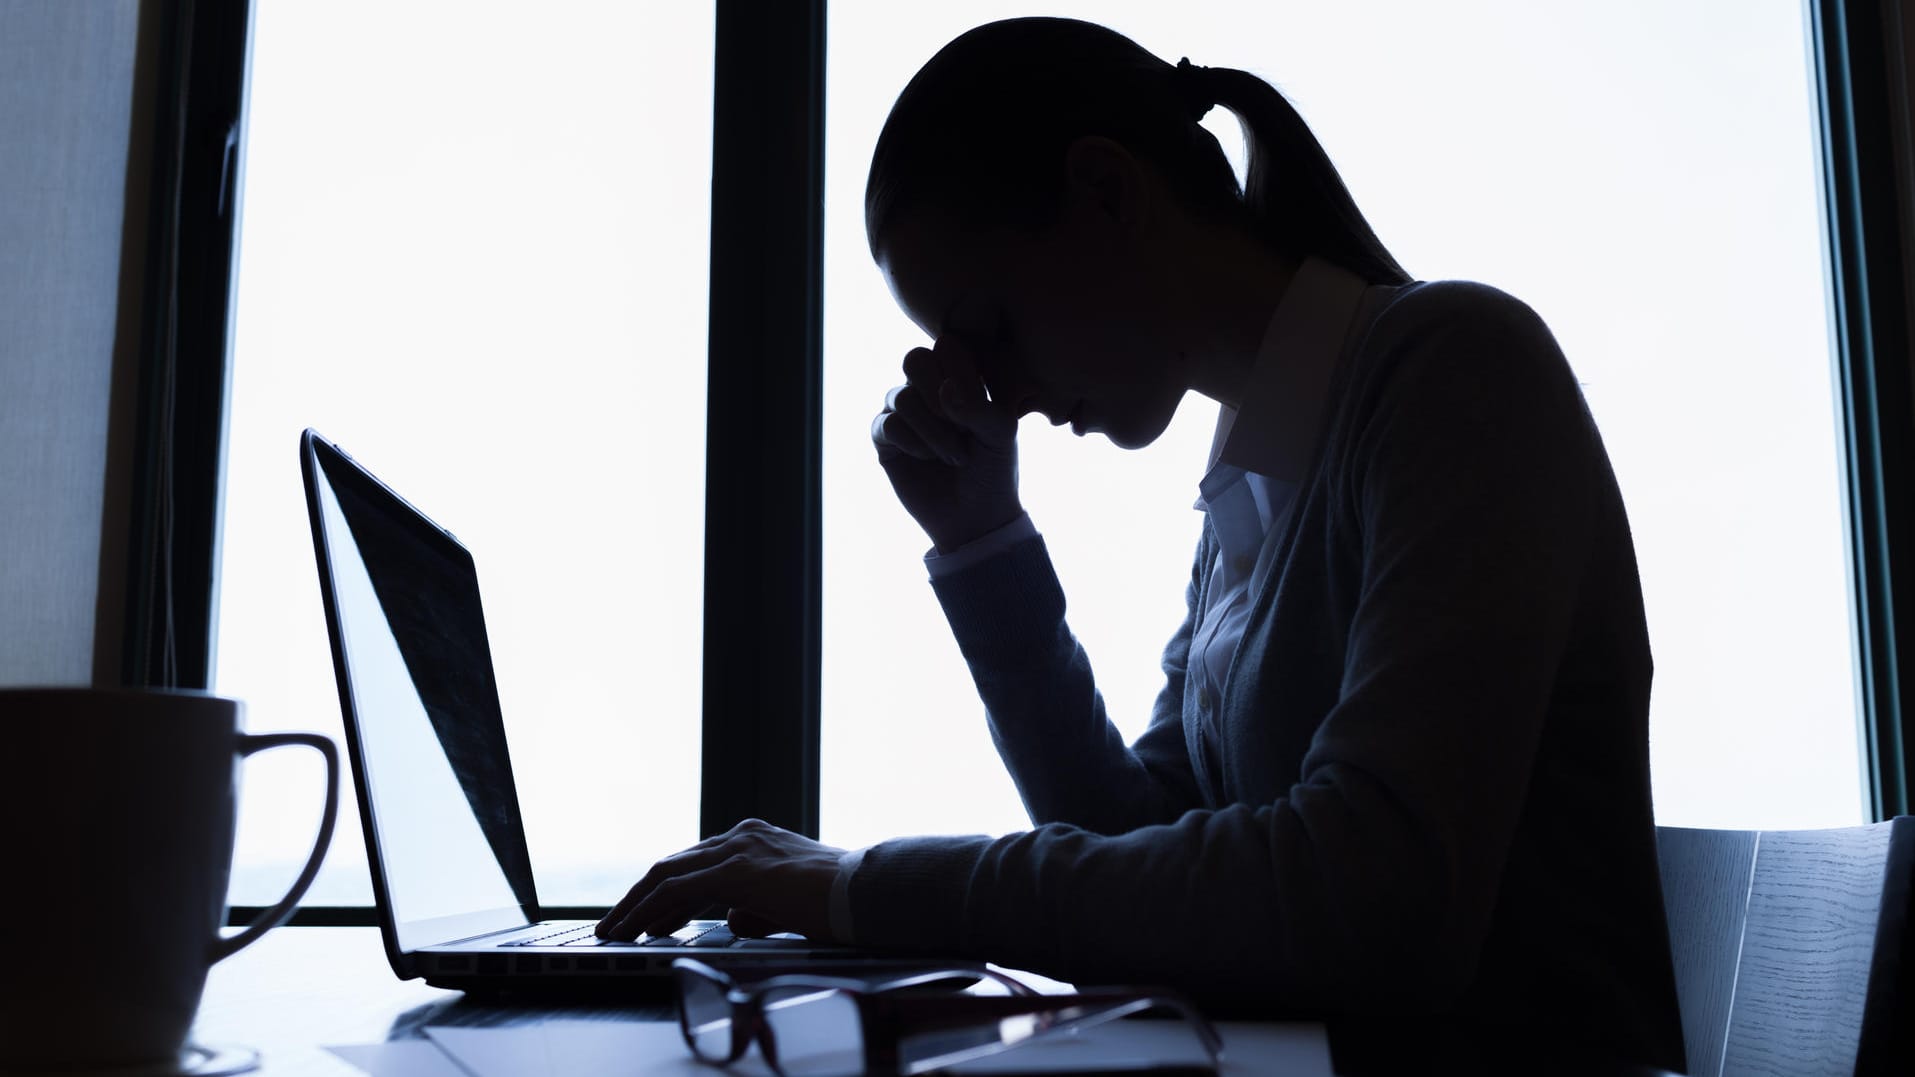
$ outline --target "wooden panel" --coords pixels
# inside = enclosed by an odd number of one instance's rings
[[[1732,1074],[1843,1075],[1853,1073],[1878,918],[1889,831],[1888,825],[1823,831],[1765,832],[1759,835],[1740,964],[1732,1002],[1723,1072]]]
[[[1657,830],[1659,858],[1690,1074],[1712,1076],[1722,1072],[1722,1061],[1754,860],[1757,832],[1663,828]]]

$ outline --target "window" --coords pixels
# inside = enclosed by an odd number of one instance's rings
[[[509,3],[259,3],[256,12],[229,427],[215,690],[247,701],[250,729],[309,728],[341,737],[339,710],[294,447],[300,430],[313,425],[461,538],[478,562],[509,740],[542,902],[609,904],[653,858],[697,839],[702,597],[706,311],[713,14],[711,5],[569,1],[530,8]],[[273,752],[247,764],[231,902],[268,904],[295,875],[317,815],[317,766]],[[361,834],[350,790],[331,852],[308,904],[371,904]]]
[[[260,2],[256,8],[224,502],[216,690],[248,701],[251,728],[340,729],[293,450],[299,428],[316,425],[467,540],[479,564],[535,864],[547,903],[605,903],[651,858],[697,837],[705,388],[713,6],[590,3],[381,5]],[[1487,280],[1531,303],[1559,335],[1601,424],[1632,514],[1658,669],[1651,729],[1656,793],[1663,823],[1745,827],[1843,825],[1863,814],[1842,499],[1804,13],[1790,0],[1711,10],[1633,0],[1609,5],[1377,2],[1360,5],[1069,3],[1057,11],[1113,25],[1164,56],[1258,71],[1288,92],[1323,140],[1381,235],[1414,274]],[[917,559],[926,542],[890,496],[865,432],[917,331],[896,312],[865,251],[860,196],[873,140],[896,92],[923,61],[964,28],[1026,11],[1004,2],[907,5],[841,0],[829,5],[824,430],[822,837],[854,845],[901,833],[1016,830],[1026,824]],[[1200,520],[1190,509],[1215,410],[1193,396],[1163,441],[1134,455],[1033,422],[1023,435],[1025,498],[1051,546],[1113,717],[1135,735],[1159,687],[1158,651],[1182,614],[1182,583]],[[276,898],[311,833],[316,776],[307,761],[270,754],[248,764],[233,902]],[[310,904],[367,903],[359,827],[349,809]],[[1235,120],[1220,109],[1205,122],[1234,150]]]
[[[1283,88],[1317,132],[1383,239],[1414,276],[1485,280],[1531,303],[1549,323],[1584,383],[1631,511],[1656,663],[1651,747],[1658,816],[1663,824],[1754,828],[1847,825],[1863,817],[1838,443],[1819,217],[1818,164],[1803,10],[1792,0],[1721,6],[1627,2],[1543,6],[1511,0],[1440,6],[1408,1],[1357,5],[1063,3],[1049,10],[1114,26],[1167,59],[1251,69]],[[890,494],[865,432],[918,333],[895,309],[869,258],[862,230],[862,191],[871,148],[892,101],[921,63],[965,28],[1027,11],[1005,2],[917,6],[838,0],[829,8],[826,241],[824,646],[821,816],[824,840],[853,846],[908,832],[1001,832],[1029,825],[989,741],[980,705],[916,558],[927,543]],[[1161,442],[1135,455],[1032,422],[1021,433],[1023,499],[1048,541],[1111,715],[1128,735],[1140,732],[1161,682],[1157,657],[1178,621],[1199,519],[1191,509],[1216,409],[1193,395]],[[1218,109],[1206,121],[1229,149],[1240,145],[1233,117]]]

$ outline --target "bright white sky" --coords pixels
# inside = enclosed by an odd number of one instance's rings
[[[697,840],[702,619],[703,469],[712,17],[709,5],[586,3],[509,3],[262,0],[257,6],[236,318],[217,688],[249,702],[251,727],[339,731],[341,722],[295,451],[300,430],[313,425],[468,543],[478,566],[515,771],[543,901],[610,901],[658,854]],[[247,765],[233,901],[270,901],[291,879],[317,813],[317,768],[269,755]],[[345,813],[311,904],[371,902],[357,812]]]
[[[918,561],[926,542],[891,497],[866,440],[867,424],[919,334],[894,308],[864,249],[860,198],[870,148],[895,93],[939,46],[971,25],[1016,14],[1066,14],[1108,23],[1166,58],[1255,70],[1285,89],[1318,133],[1379,232],[1415,276],[1483,279],[1530,302],[1557,332],[1601,423],[1634,523],[1657,663],[1652,742],[1659,820],[1684,826],[1797,827],[1856,823],[1863,816],[1804,18],[1796,0],[1152,3],[833,2],[830,8],[826,238],[824,838],[849,845],[903,833],[1005,831],[1025,824]],[[298,430],[316,425],[462,537],[477,558],[532,851],[546,902],[609,902],[648,861],[696,838],[711,9],[693,4],[550,3],[528,20],[521,4],[259,2],[236,333],[218,688],[250,702],[252,728],[340,728],[294,455]],[[1158,688],[1157,653],[1178,622],[1198,520],[1191,508],[1215,408],[1193,397],[1160,444],[1132,454],[1034,422],[1024,429],[1024,499],[1047,536],[1112,714],[1134,733]],[[291,877],[310,837],[317,783],[299,760],[249,763],[234,902],[269,902]],[[311,902],[367,901],[358,826],[347,818]],[[1220,109],[1207,122],[1234,148],[1234,122]]]

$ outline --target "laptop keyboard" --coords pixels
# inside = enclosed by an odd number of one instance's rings
[[[718,947],[729,946],[739,941],[724,922],[713,924],[689,925],[670,935],[660,936],[643,936],[637,944],[643,946],[685,946]]]
[[[582,927],[573,927],[541,935],[500,944],[503,947],[518,947],[534,945],[563,945],[584,936],[592,935],[596,925],[587,925]]]

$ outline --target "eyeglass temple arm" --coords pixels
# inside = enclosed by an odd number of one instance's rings
[[[1096,1011],[1134,1005],[1133,1013],[1158,1008],[1173,1010],[1195,1027],[1212,1054],[1222,1051],[1221,1037],[1192,1003],[1167,993],[1108,990],[1056,995],[1035,994],[1012,996],[944,995],[928,996],[887,994],[866,996],[862,1002],[868,1016],[887,1023],[901,1035],[944,1027],[955,1027],[995,1018],[1050,1014],[1065,1010]]]

